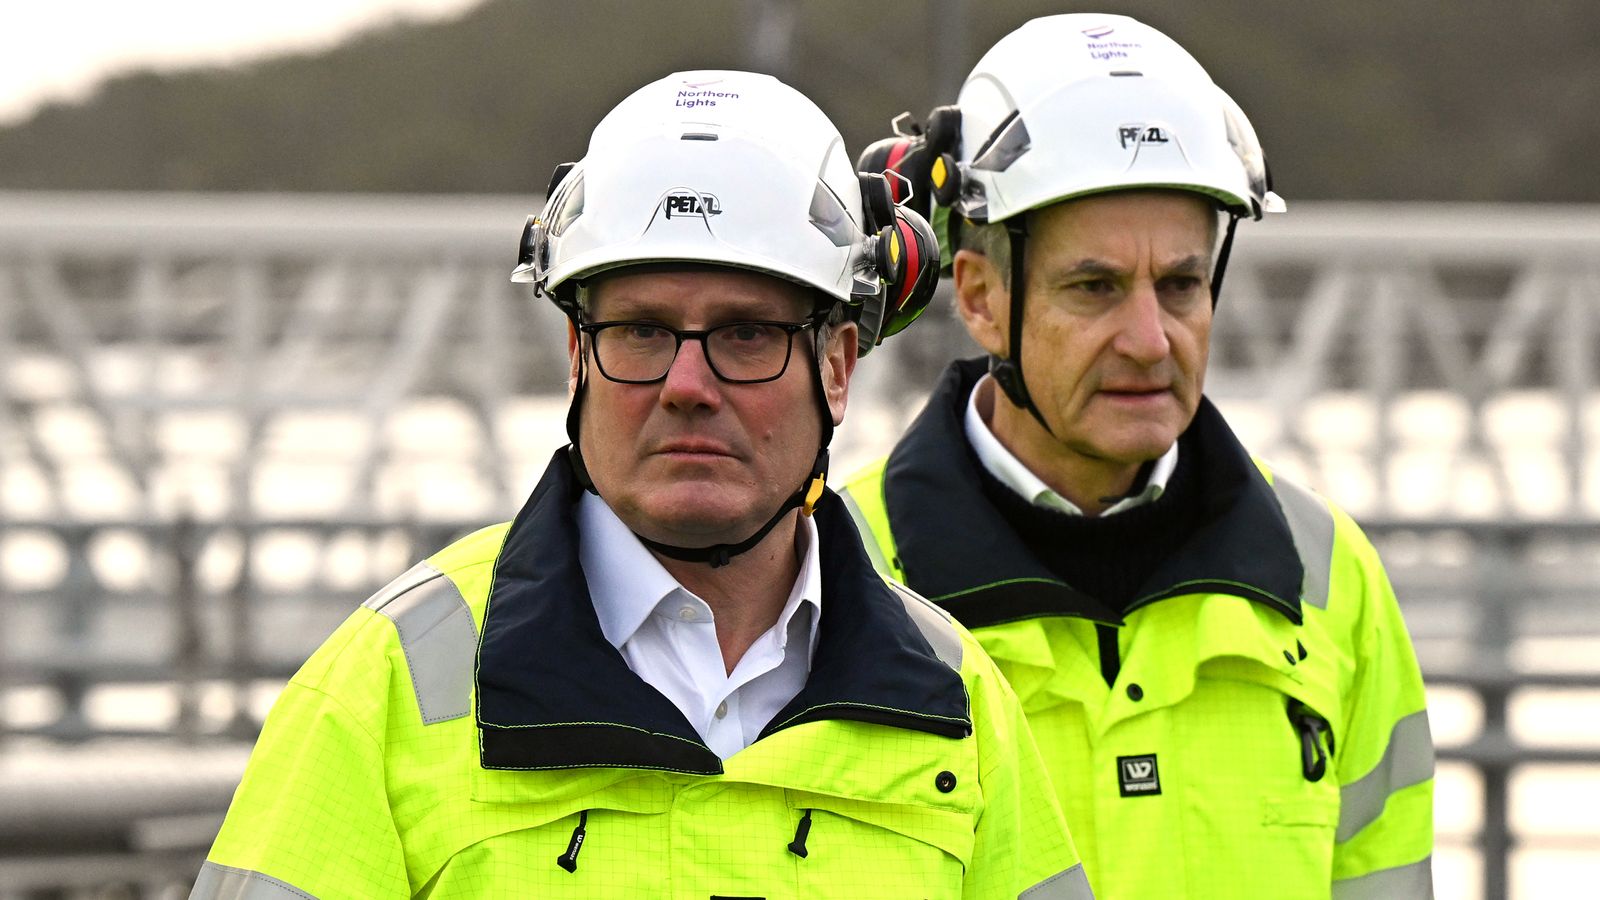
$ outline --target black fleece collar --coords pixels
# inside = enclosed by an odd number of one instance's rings
[[[945,608],[970,628],[1041,616],[1064,615],[1121,625],[1121,616],[1106,604],[1064,582],[1033,557],[1010,524],[983,494],[979,473],[981,465],[966,438],[963,422],[968,396],[987,369],[983,359],[957,361],[946,370],[927,405],[891,453],[886,466],[884,488],[888,516],[908,585]],[[1270,486],[1210,401],[1204,398],[1183,440],[1200,448],[1205,462],[1198,474],[1203,512],[1199,528],[1144,584],[1128,610],[1172,596],[1203,592],[1231,594],[1268,605],[1298,625],[1303,568],[1281,509]]]
[[[673,703],[633,673],[602,633],[578,557],[576,503],[581,491],[563,451],[557,453],[531,496],[510,527],[497,560],[479,647],[476,681],[481,764],[488,769],[545,769],[596,766],[661,769],[702,774],[720,774],[723,765]],[[938,659],[897,596],[873,570],[842,502],[829,490],[816,507],[824,605],[810,674],[800,693],[763,730],[762,737],[786,727],[823,719],[864,721],[958,738],[972,733],[967,694],[961,676]]]

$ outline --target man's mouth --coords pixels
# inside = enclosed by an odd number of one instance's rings
[[[719,442],[700,440],[674,440],[661,445],[653,452],[657,455],[677,457],[733,457],[734,455],[727,446]]]
[[[1123,403],[1143,403],[1163,400],[1171,396],[1171,388],[1167,386],[1137,387],[1122,386],[1113,388],[1107,387],[1100,388],[1099,393],[1111,401]]]

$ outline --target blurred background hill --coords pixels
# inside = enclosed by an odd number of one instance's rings
[[[677,68],[744,67],[773,72],[811,96],[838,121],[852,150],[883,134],[892,113],[953,101],[960,79],[984,48],[1029,17],[1074,9],[1112,9],[1146,20],[1183,41],[1247,110],[1261,133],[1280,191],[1292,199],[1600,201],[1593,148],[1600,144],[1600,6],[1569,0],[1516,5],[1464,0],[1446,6],[1361,0],[1322,5],[1226,0],[1187,4],[1139,0],[1104,3],[815,0],[793,5],[746,0],[700,0],[687,4],[595,0],[487,0],[455,19],[379,27],[326,52],[282,56],[239,67],[127,74],[108,81],[84,103],[55,103],[0,131],[0,188],[475,193],[538,192],[554,163],[579,157],[592,124],[632,87]]]

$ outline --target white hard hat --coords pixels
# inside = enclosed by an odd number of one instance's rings
[[[1269,189],[1264,159],[1255,134],[1246,117],[1188,52],[1161,32],[1129,17],[1105,14],[1065,14],[1033,19],[999,41],[979,61],[961,88],[956,210],[976,222],[994,222],[1065,199],[1107,191],[1144,188],[1184,189],[1209,196],[1234,215],[1253,218],[1285,209],[1283,201]]]
[[[625,266],[656,263],[703,263],[755,270],[812,287],[837,300],[855,304],[880,291],[857,174],[837,129],[809,99],[771,76],[735,71],[680,72],[640,88],[611,111],[594,130],[585,158],[559,176],[539,220],[545,244],[513,274],[513,280],[534,283],[552,295],[562,284]]]

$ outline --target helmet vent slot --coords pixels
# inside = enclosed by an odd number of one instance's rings
[[[689,132],[682,134],[680,139],[686,141],[716,141],[720,138],[717,134],[700,132]]]

